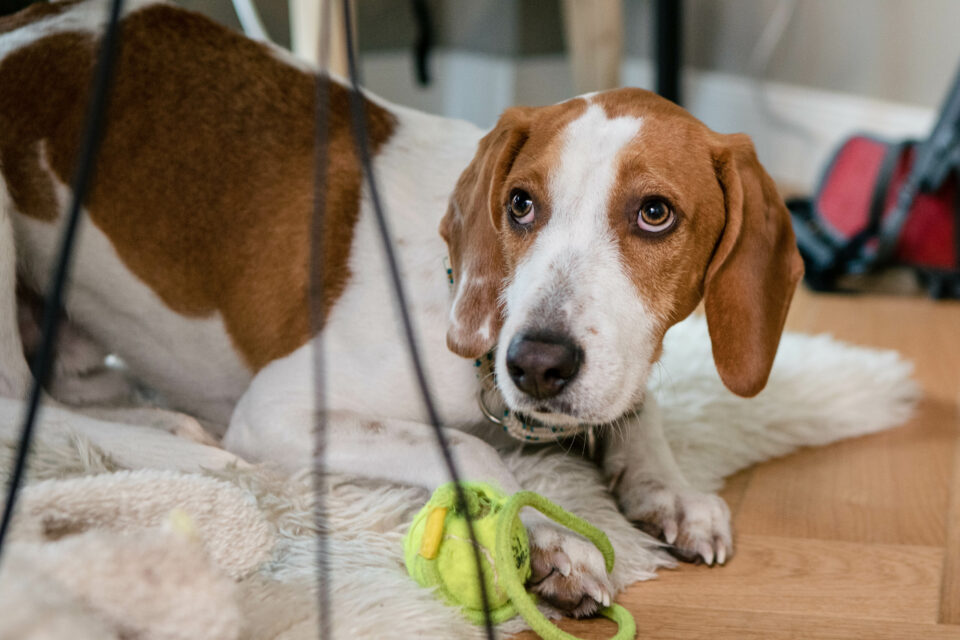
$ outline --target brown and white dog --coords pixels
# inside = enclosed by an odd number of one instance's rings
[[[422,114],[366,96],[367,130],[427,368],[463,476],[519,489],[484,432],[472,359],[494,350],[497,387],[507,407],[547,425],[614,425],[602,464],[626,517],[663,536],[683,556],[722,564],[732,553],[728,508],[719,497],[697,492],[684,480],[663,437],[655,403],[644,392],[666,330],[704,302],[716,365],[725,384],[738,395],[751,396],[764,388],[801,266],[786,210],[746,136],[716,134],[678,107],[643,90],[621,88],[545,107],[508,109],[487,134],[467,123]],[[414,384],[392,304],[392,293],[351,136],[345,87],[331,82],[330,164],[326,178],[321,333],[311,330],[309,267],[314,185],[314,74],[279,49],[248,40],[194,13],[143,0],[127,3],[115,89],[65,309],[71,321],[177,409],[226,426],[224,446],[252,460],[270,460],[292,469],[310,461],[315,411],[312,348],[322,338],[330,374],[326,382],[329,469],[433,488],[447,479]],[[16,284],[38,291],[47,283],[54,262],[104,9],[104,0],[63,0],[0,20],[0,392],[20,397],[30,383],[17,323]],[[602,558],[588,543],[530,516],[536,591],[576,615],[589,614],[613,596]],[[82,397],[104,400],[121,391],[111,378]],[[449,256],[455,282],[452,292],[442,265]]]

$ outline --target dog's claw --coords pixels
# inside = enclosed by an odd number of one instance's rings
[[[590,596],[596,601],[601,604],[602,604],[606,596],[600,586],[595,584],[590,590]]]
[[[675,543],[678,536],[678,527],[675,520],[669,520],[663,524],[663,537],[666,542],[671,545]]]
[[[714,562],[714,553],[713,549],[710,544],[706,543],[700,543],[698,547],[698,553],[703,559],[706,565],[711,566]]]

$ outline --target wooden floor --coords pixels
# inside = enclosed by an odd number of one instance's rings
[[[960,304],[913,298],[823,296],[800,291],[788,320],[788,329],[807,332],[827,332],[852,343],[896,349],[916,363],[916,376],[926,393],[915,418],[903,428],[822,448],[806,450],[747,470],[730,479],[723,493],[732,510],[737,553],[733,560],[721,569],[690,566],[662,573],[657,580],[634,584],[617,599],[635,614],[639,638],[838,639],[960,638]],[[614,630],[612,622],[596,621],[563,621],[562,628],[583,638],[609,638]]]

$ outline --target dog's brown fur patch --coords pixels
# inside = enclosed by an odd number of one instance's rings
[[[189,317],[220,313],[235,346],[253,371],[303,345],[312,333],[309,309],[310,240],[314,185],[316,81],[313,75],[281,61],[273,52],[194,13],[159,4],[133,13],[123,21],[120,56],[95,181],[87,203],[91,221],[108,237],[124,264],[173,310]],[[0,164],[17,211],[40,220],[54,221],[59,215],[45,160],[58,179],[69,185],[78,146],[97,43],[89,33],[63,33],[43,38],[8,55],[0,65]],[[347,283],[350,248],[358,215],[362,176],[351,133],[348,90],[329,82],[328,141],[320,316],[323,320]],[[371,151],[374,155],[393,133],[395,120],[391,113],[366,100],[366,123]],[[35,10],[1,26],[26,24],[44,13]]]

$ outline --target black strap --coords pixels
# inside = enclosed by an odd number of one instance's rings
[[[960,272],[960,167],[955,167],[952,172],[954,196],[953,223],[954,231],[955,253],[955,266]]]
[[[870,237],[879,232],[885,210],[888,191],[895,171],[904,152],[912,145],[914,141],[901,141],[889,145],[880,166],[875,183],[869,210],[868,223],[865,230]]]
[[[874,263],[881,264],[889,260],[893,254],[903,227],[907,220],[914,201],[921,192],[934,192],[942,186],[943,179],[955,168],[955,164],[960,158],[960,132],[950,126],[938,124],[930,138],[918,147],[911,169],[898,194],[895,206],[883,221]],[[950,99],[956,109],[960,109],[960,92]]]
[[[864,228],[848,240],[835,254],[832,270],[839,272],[848,271],[851,266],[856,265],[856,271],[870,270],[875,263],[875,256],[869,254],[864,250],[868,241],[878,236],[883,225],[886,199],[894,173],[905,150],[916,143],[910,139],[889,144],[883,158],[875,180],[867,222]]]

